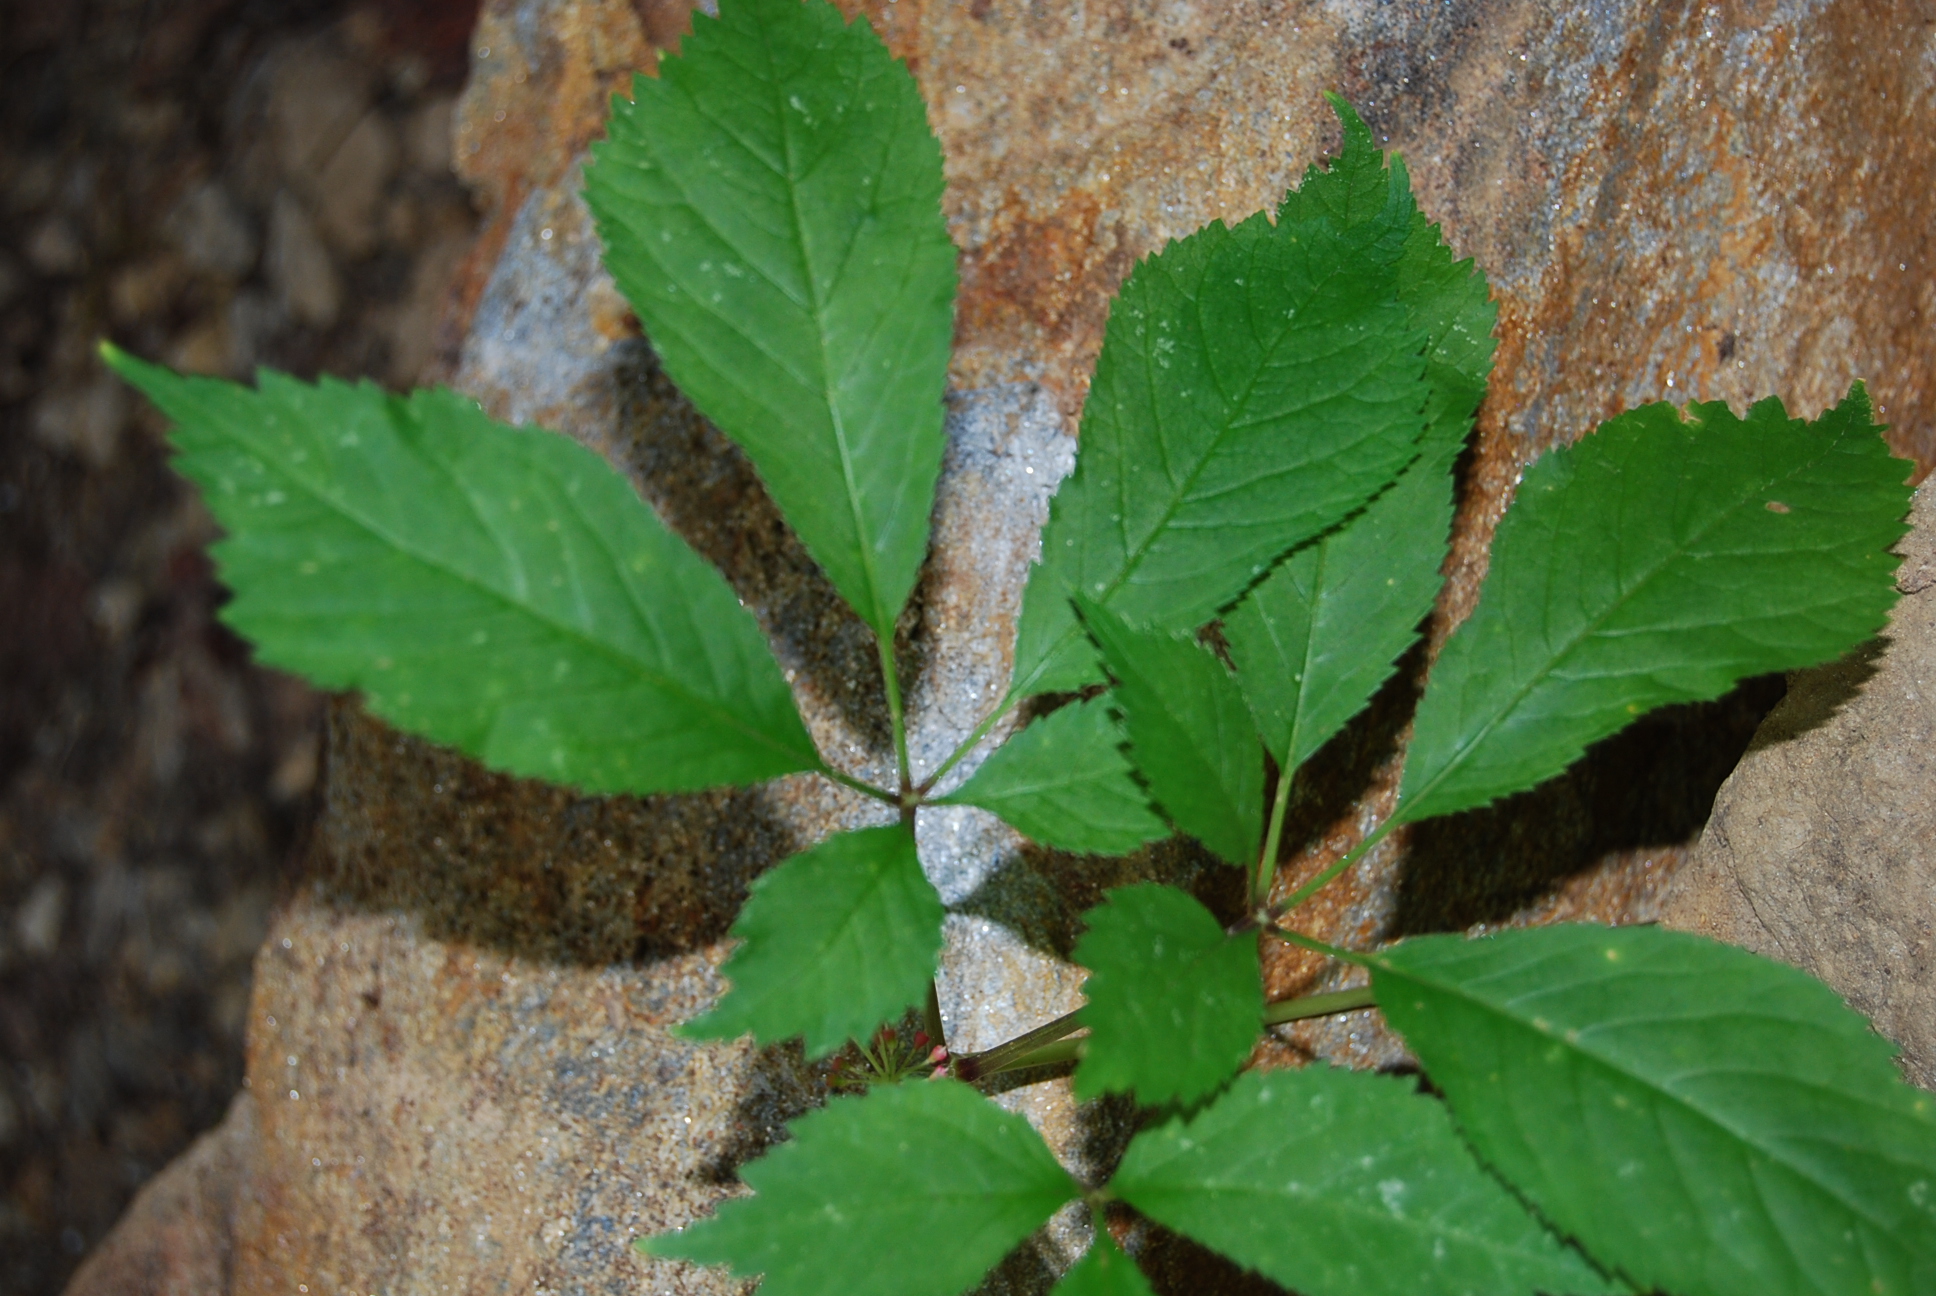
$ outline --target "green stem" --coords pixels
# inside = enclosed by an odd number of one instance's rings
[[[946,1047],[946,1039],[938,996],[938,988],[934,979],[930,977],[924,1011],[926,1032],[929,1037],[931,1045]]]
[[[955,1074],[965,1080],[1007,1069],[1013,1060],[1041,1046],[1065,1038],[1081,1028],[1076,1012],[1072,1012],[983,1052],[955,1057],[953,1064]]]
[[[1269,915],[1273,920],[1282,916],[1298,906],[1357,862],[1404,820],[1394,817],[1380,824],[1352,850],[1303,884],[1284,900],[1270,907]]]
[[[982,1072],[982,1078],[998,1074],[1069,1062],[1077,1059],[1086,1043],[1086,1037],[1071,1037],[1039,1047],[1006,1062],[994,1070]]]
[[[1071,1037],[1082,1028],[1073,1012],[979,1054],[964,1055],[954,1059],[955,1074],[966,1080],[979,1080],[997,1074],[1068,1061],[1078,1057],[1084,1040]],[[1369,986],[1290,999],[1267,1005],[1262,1019],[1265,1026],[1362,1009],[1375,1005]],[[1272,934],[1291,943],[1304,945],[1349,962],[1363,962],[1363,957],[1298,934],[1271,928]]]
[[[973,750],[1008,713],[1021,698],[1011,691],[994,710],[976,728],[916,790],[917,794],[925,796],[958,763]]]
[[[1282,831],[1293,781],[1292,771],[1280,767],[1279,778],[1263,848],[1258,860],[1256,873],[1252,888],[1252,909],[1260,909],[1268,904],[1271,887],[1275,879],[1278,853],[1280,848]]]
[[[1346,950],[1305,934],[1282,928],[1272,926],[1265,929],[1269,934],[1289,943],[1346,963],[1366,967],[1371,967],[1371,956],[1359,952]]]
[[[1264,1025],[1270,1026],[1376,1006],[1371,986],[1345,990],[1300,997],[1268,1004],[1264,1013]]]
[[[891,721],[899,782],[903,800],[913,789],[907,743],[903,703],[899,685],[890,631],[887,635],[876,634],[885,693]]]
[[[820,772],[823,776],[841,785],[864,795],[883,801],[890,805],[899,806],[902,800],[894,794],[836,769],[822,761]]]

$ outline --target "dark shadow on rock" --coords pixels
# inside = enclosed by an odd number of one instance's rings
[[[1080,1134],[1078,1147],[1085,1180],[1091,1187],[1101,1187],[1114,1176],[1134,1136],[1149,1121],[1127,1094],[1111,1094],[1083,1104],[1078,1111]]]
[[[799,847],[760,787],[647,797],[602,797],[495,773],[454,752],[394,731],[344,699],[331,714],[329,800],[312,853],[311,873],[336,903],[370,909],[400,909],[419,915],[432,939],[466,942],[539,961],[592,966],[662,959],[724,938],[755,876]],[[632,340],[617,365],[622,429],[613,452],[662,519],[726,576],[740,598],[760,613],[778,656],[879,755],[892,749],[873,633],[843,602],[783,519],[743,453],[698,414],[667,378],[644,340]],[[922,594],[918,589],[899,626],[901,681],[910,688],[924,661]],[[1037,924],[1047,937],[1066,930],[1068,923]]]
[[[1173,836],[1122,858],[1074,854],[1030,843],[1003,860],[972,893],[950,908],[954,912],[985,918],[1009,928],[1032,948],[1067,960],[1082,931],[1081,914],[1103,900],[1107,890],[1140,882],[1166,883],[1190,892],[1226,922],[1234,920],[1242,911],[1244,879],[1242,871],[1222,864],[1192,840]]]
[[[1836,661],[1789,675],[1787,694],[1770,713],[1765,724],[1758,730],[1748,750],[1758,750],[1794,739],[1827,723],[1843,706],[1855,699],[1879,668],[1880,660],[1891,644],[1887,636],[1879,636]]]
[[[1145,1223],[1143,1243],[1135,1258],[1158,1296],[1284,1296],[1285,1289],[1256,1273],[1247,1271],[1226,1257],[1153,1223]]]
[[[1455,109],[1459,96],[1450,78],[1467,64],[1474,40],[1493,16],[1486,7],[1467,3],[1408,6],[1374,5],[1363,18],[1371,28],[1363,40],[1351,43],[1339,77],[1339,89],[1359,109],[1380,140],[1413,137],[1423,124],[1440,119]]]
[[[1686,844],[1701,833],[1720,785],[1734,768],[1764,718],[1782,697],[1786,684],[1779,675],[1750,679],[1717,701],[1661,708],[1593,747],[1563,775],[1489,807],[1422,823],[1413,830],[1400,879],[1391,936],[1462,930],[1481,922],[1501,921],[1610,852]]]
[[[649,961],[697,948],[723,938],[756,875],[798,847],[758,787],[679,796],[597,797],[537,781],[497,774],[448,749],[396,732],[340,698],[329,715],[328,805],[311,843],[311,875],[333,903],[376,910],[401,909],[421,916],[427,934],[438,940],[467,942],[537,961],[595,966],[631,960]]]
[[[1031,1237],[1010,1253],[972,1290],[970,1296],[1045,1296],[1054,1286],[1059,1276],[1052,1250],[1040,1235]]]
[[[1102,901],[1107,890],[1146,881],[1169,884],[1190,892],[1226,925],[1240,920],[1247,904],[1246,871],[1223,863],[1193,840],[1178,835],[1121,858],[1076,855],[1030,842],[1000,864],[977,889],[952,909],[1000,923],[1037,949],[1066,960],[1081,934],[1081,914]],[[1398,751],[1398,740],[1416,704],[1423,649],[1422,643],[1402,657],[1394,674],[1366,707],[1298,770],[1283,837],[1285,857],[1344,817],[1364,794],[1378,768]]]
[[[700,415],[666,375],[645,340],[619,343],[629,351],[615,368],[621,429],[617,454],[662,520],[724,574],[738,596],[758,614],[783,663],[805,674],[810,684],[877,753],[892,750],[874,633],[844,601],[783,518],[744,452]],[[899,646],[920,618],[918,592],[896,635]],[[904,688],[909,684],[910,668],[905,662],[899,668]]]
[[[786,1124],[827,1102],[832,1058],[810,1064],[798,1040],[762,1049],[740,1079],[741,1093],[724,1139],[697,1172],[700,1181],[719,1186],[737,1184],[740,1168],[786,1138]]]
[[[1425,645],[1421,639],[1399,659],[1396,668],[1367,705],[1297,769],[1284,827],[1279,859],[1294,857],[1302,848],[1350,814],[1371,785],[1378,770],[1398,753],[1400,738],[1415,709],[1420,690],[1416,681],[1423,670]]]

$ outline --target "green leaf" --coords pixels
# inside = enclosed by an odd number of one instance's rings
[[[836,587],[876,632],[888,638],[925,553],[934,487],[944,446],[942,398],[951,344],[955,257],[940,208],[942,162],[917,86],[864,20],[849,24],[823,0],[723,0],[716,20],[697,13],[677,56],[661,61],[657,78],[636,77],[631,101],[615,100],[608,139],[595,147],[585,192],[607,250],[606,261],[669,373],[700,410],[746,450],[781,510]]]
[[[1121,748],[1125,739],[1104,698],[1065,706],[1026,727],[990,755],[968,782],[938,803],[975,805],[989,810],[1032,839],[1065,850],[1104,855],[1122,855],[1168,834],[1168,828],[1151,808]]]
[[[1089,1251],[1054,1286],[1050,1296],[1155,1296],[1154,1291],[1135,1263],[1119,1249],[1106,1228],[1098,1221]]]
[[[913,833],[896,824],[835,835],[759,876],[731,932],[743,942],[721,969],[733,987],[711,1011],[680,1028],[689,1039],[727,1039],[750,1033],[763,1045],[802,1035],[810,1058],[825,1055],[923,1001],[941,951],[944,906],[919,864]]]
[[[1147,780],[1153,796],[1172,822],[1230,863],[1246,867],[1261,848],[1264,763],[1240,689],[1215,655],[1186,637],[1130,626],[1117,614],[1085,598],[1081,602],[1084,621],[1116,683],[1112,696],[1123,711],[1135,764]]]
[[[1307,1296],[1505,1296],[1509,1292],[1583,1296],[1615,1290],[1576,1253],[1564,1247],[1471,1157],[1439,1102],[1418,1094],[1409,1080],[1314,1066],[1302,1070],[1246,1073],[1222,1096],[1189,1122],[1175,1121],[1137,1136],[1109,1187],[1145,1215]]]
[[[1107,1092],[1133,1091],[1140,1105],[1188,1104],[1214,1091],[1243,1066],[1262,1031],[1263,997],[1255,934],[1232,938],[1201,903],[1174,887],[1145,883],[1111,890],[1104,902],[1085,913],[1086,932],[1072,952],[1075,962],[1089,971],[1080,1022],[1091,1029],[1073,1084],[1078,1098],[1089,1099]]]
[[[263,662],[299,673],[326,689],[361,689],[371,710],[400,727],[462,749],[498,769],[602,792],[667,792],[749,783],[822,767],[761,630],[717,572],[667,531],[627,482],[590,451],[558,435],[494,423],[471,401],[443,389],[402,398],[326,378],[314,387],[265,370],[257,391],[215,380],[181,377],[104,346],[104,359],[175,421],[176,468],[197,484],[228,537],[213,547],[220,577],[235,594],[222,619],[255,644]]]
[[[1867,394],[1859,383],[1842,403],[1812,424],[1789,419],[1778,400],[1762,400],[1743,421],[1721,403],[1691,403],[1685,417],[1661,403],[1623,414],[1574,446],[1550,452],[1530,468],[1494,542],[1491,571],[1476,611],[1443,648],[1417,718],[1396,814],[1407,822],[1481,805],[1557,775],[1586,748],[1657,705],[1714,698],[1744,676],[1806,666],[1833,658],[1879,630],[1895,597],[1889,547],[1904,531],[1909,464],[1891,457],[1871,420]]]
[[[1174,630],[1194,630],[1237,596],[1287,550],[1336,524],[1394,478],[1416,454],[1427,400],[1420,334],[1396,294],[1414,211],[1402,169],[1384,173],[1384,200],[1337,217],[1318,203],[1287,199],[1275,223],[1261,212],[1231,229],[1214,223],[1137,265],[1114,304],[1083,418],[1078,468],[1054,498],[1040,564],[1031,574],[1018,629],[1013,689],[1018,694],[1079,688],[1100,678],[1069,607],[1078,592],[1134,621]],[[1304,188],[1335,183],[1313,168]]]
[[[1364,511],[1292,554],[1225,619],[1224,631],[1261,735],[1282,769],[1296,769],[1368,701],[1409,645],[1436,597],[1454,503],[1450,475],[1489,377],[1496,312],[1470,260],[1455,262],[1438,229],[1412,208],[1397,289],[1412,324],[1426,331],[1427,425],[1421,457]],[[1410,199],[1402,158],[1390,159],[1390,175],[1370,132],[1347,104],[1333,97],[1344,127],[1343,148],[1329,170],[1287,199],[1285,204],[1316,205],[1342,221],[1381,210],[1395,187]]]
[[[740,1172],[757,1196],[725,1202],[711,1219],[640,1244],[648,1254],[730,1266],[737,1277],[764,1275],[761,1296],[958,1296],[1082,1189],[1061,1168],[1025,1118],[1003,1111],[960,1082],[945,1079],[877,1087],[864,1098],[840,1097],[791,1125],[793,1138]]]
[[[1796,970],[1702,938],[1651,928],[1558,927],[1505,932],[1477,941],[1446,935],[1402,942],[1373,961],[1377,1002],[1446,1095],[1471,1145],[1549,1219],[1641,1287],[1690,1296],[1904,1296],[1936,1290],[1936,1099],[1901,1082],[1892,1063],[1893,1050],[1825,986]]]
[[[1436,443],[1407,469],[1396,484],[1343,526],[1292,554],[1224,620],[1224,634],[1237,669],[1237,679],[1264,743],[1283,770],[1293,771],[1361,709],[1392,672],[1398,657],[1416,640],[1420,622],[1430,611],[1441,584],[1440,570],[1453,510],[1451,467],[1461,443]]]
[[[1415,326],[1426,330],[1426,375],[1431,388],[1425,407],[1430,437],[1462,442],[1485,390],[1491,369],[1497,312],[1488,295],[1486,282],[1471,259],[1455,261],[1437,226],[1417,211],[1404,161],[1396,153],[1386,159],[1362,119],[1340,96],[1327,94],[1343,125],[1339,157],[1286,198],[1280,217],[1291,209],[1320,208],[1342,223],[1385,219],[1387,204],[1399,200],[1409,213],[1403,252],[1399,263],[1398,294]]]

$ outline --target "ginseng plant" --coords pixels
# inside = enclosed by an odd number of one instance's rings
[[[1822,983],[1744,951],[1656,928],[1567,925],[1336,949],[1300,929],[1300,907],[1397,827],[1485,805],[1558,775],[1588,747],[1657,706],[1717,697],[1743,677],[1832,660],[1884,625],[1909,491],[1860,387],[1814,421],[1791,418],[1778,401],[1636,408],[1531,464],[1497,533],[1476,610],[1443,641],[1417,710],[1394,810],[1343,857],[1293,888],[1278,876],[1292,776],[1386,682],[1433,612],[1454,504],[1454,468],[1487,385],[1495,317],[1484,280],[1416,209],[1405,171],[1340,100],[1343,146],[1270,212],[1207,226],[1139,263],[1115,300],[1080,426],[1078,466],[1058,492],[1025,593],[1007,695],[938,769],[910,765],[893,634],[924,557],[941,452],[956,263],[942,215],[942,158],[915,83],[868,26],[817,0],[726,0],[615,110],[587,183],[610,269],[669,375],[743,452],[825,576],[876,636],[898,780],[881,788],[817,751],[755,617],[604,461],[562,436],[493,423],[466,397],[260,375],[256,389],[177,376],[105,347],[108,362],[171,416],[178,459],[227,533],[213,551],[233,598],[223,615],[269,661],[498,769],[608,794],[679,793],[815,772],[880,802],[880,825],[829,837],[760,876],[736,922],[725,995],[685,1035],[854,1050],[869,1081],[800,1119],[714,1215],[641,1243],[646,1252],[763,1276],[765,1296],[948,1296],[967,1289],[1068,1202],[1093,1210],[1093,1244],[1056,1287],[1065,1296],[1149,1292],[1116,1238],[1133,1211],[1308,1296],[1510,1292],[1869,1296],[1936,1292],[1936,1111],[1893,1067],[1893,1049]],[[948,1053],[933,995],[945,910],[917,855],[914,820],[932,803],[980,806],[1050,847],[1117,856],[1178,831],[1245,877],[1245,915],[1228,927],[1185,891],[1149,883],[1117,889],[1089,913],[1073,957],[1089,974],[1080,1011],[977,1056]],[[1071,1062],[1076,1097],[1132,1094],[1141,1126],[1106,1182],[1077,1182],[1028,1123],[982,1094],[991,1076]],[[1370,1006],[1404,1039],[1427,1079],[1335,1069],[1243,1070],[1269,1024]],[[1366,987],[1266,1004],[1259,949],[1284,941],[1367,971]],[[1030,721],[988,750],[1023,702]]]

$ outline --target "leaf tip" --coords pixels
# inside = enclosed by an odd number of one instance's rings
[[[97,344],[97,353],[104,364],[119,377],[137,386],[143,385],[143,379],[151,375],[159,367],[147,364],[107,339],[103,338]]]
[[[1889,425],[1878,423],[1874,416],[1873,404],[1865,381],[1859,377],[1852,380],[1847,393],[1829,413],[1842,415],[1857,425],[1879,434],[1889,430]]]
[[[119,378],[151,398],[155,398],[158,389],[164,389],[164,384],[182,382],[181,376],[164,366],[147,362],[121,348],[106,338],[97,343],[97,352],[105,366]]]
[[[1377,144],[1369,127],[1355,108],[1340,92],[1326,91],[1323,95],[1338,117],[1343,133],[1340,155],[1363,149],[1377,150]]]
[[[1350,102],[1338,91],[1324,91],[1323,96],[1333,109],[1347,133],[1364,132],[1370,134],[1361,117]]]
[[[677,1038],[690,1043],[705,1044],[727,1042],[750,1033],[743,1030],[728,1033],[728,1029],[720,1027],[714,1020],[719,1015],[716,1009],[671,1027],[671,1033]]]
[[[641,1256],[657,1259],[692,1259],[687,1246],[683,1245],[688,1240],[686,1228],[681,1227],[665,1232],[634,1239],[631,1247]]]

